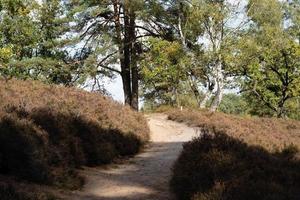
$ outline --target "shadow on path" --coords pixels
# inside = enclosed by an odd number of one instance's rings
[[[169,182],[171,175],[171,169],[174,163],[182,149],[182,144],[196,136],[197,131],[182,124],[170,121],[168,121],[164,115],[155,115],[148,117],[149,124],[151,131],[151,138],[152,142],[147,146],[143,152],[121,164],[110,165],[109,168],[86,168],[80,172],[87,180],[86,184],[82,191],[76,191],[71,194],[65,194],[64,199],[81,200],[171,200],[175,199],[169,190]]]

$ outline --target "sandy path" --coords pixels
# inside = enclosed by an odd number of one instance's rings
[[[80,200],[169,200],[174,199],[169,191],[168,182],[170,178],[172,165],[178,156],[182,148],[182,143],[189,140],[198,134],[196,129],[190,128],[183,124],[167,120],[165,115],[159,114],[155,114],[147,116],[151,132],[151,141],[147,148],[140,154],[122,164],[117,165],[113,165],[106,169],[100,168],[86,168],[82,173],[86,178],[86,184],[82,191],[78,192],[74,192],[71,196],[65,199]]]

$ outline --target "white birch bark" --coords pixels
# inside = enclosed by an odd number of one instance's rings
[[[199,105],[200,108],[202,109],[206,108],[206,105],[208,101],[211,97],[212,95],[212,91],[210,90],[208,90],[205,94],[203,99],[202,100]]]
[[[210,111],[215,112],[219,106],[221,102],[223,97],[224,81],[224,76],[222,70],[222,65],[220,61],[219,61],[216,66],[215,71],[214,69],[214,74],[216,78],[216,84],[217,90],[210,108]]]

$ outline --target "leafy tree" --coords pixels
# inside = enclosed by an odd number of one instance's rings
[[[3,0],[0,1],[1,9],[0,13],[1,17],[0,28],[1,74],[9,78],[12,76],[25,79],[28,78],[38,79],[46,82],[68,84],[72,83],[72,76],[71,71],[73,66],[67,63],[67,53],[63,51],[63,37],[68,30],[68,22],[64,15],[64,3],[58,0],[45,0],[40,2],[34,1]]]
[[[179,94],[185,92],[182,90],[180,90],[183,82],[186,81],[186,75],[185,70],[183,67],[182,62],[185,62],[185,56],[184,51],[180,43],[176,42],[171,42],[164,40],[153,38],[149,39],[149,51],[144,54],[144,58],[141,63],[142,69],[142,79],[143,93],[145,98],[149,100],[150,99],[155,102],[162,104],[179,105]]]
[[[43,0],[41,4],[39,5],[36,19],[38,23],[40,38],[38,42],[36,60],[37,66],[42,66],[42,74],[46,80],[50,82],[59,84],[70,85],[75,84],[76,79],[81,74],[78,71],[79,66],[75,64],[71,61],[71,57],[68,52],[64,49],[66,44],[70,42],[66,35],[69,32],[70,28],[69,24],[70,20],[66,15],[66,6],[64,2],[60,0]]]
[[[286,105],[287,101],[300,95],[300,90],[299,86],[300,82],[300,60],[299,62],[300,50],[299,45],[293,44],[289,44],[283,48],[278,49],[266,50],[259,55],[261,56],[247,66],[247,75],[243,83],[243,88],[249,91],[259,98],[261,102],[275,113],[279,117],[283,117],[286,113]]]
[[[241,31],[247,26],[248,20],[244,15],[246,14],[240,1],[233,2],[231,1],[218,1],[202,0],[200,1],[177,1],[177,31],[180,39],[185,50],[190,57],[191,62],[188,72],[187,72],[190,78],[190,85],[194,93],[198,100],[200,108],[204,108],[213,95],[213,100],[210,106],[210,111],[215,111],[221,103],[226,83],[227,77],[231,75],[229,64],[227,60],[228,55],[232,54],[233,47],[235,43],[235,39],[239,33]],[[244,18],[236,22],[232,20],[238,16],[243,16]],[[203,98],[200,97],[203,92],[204,89],[204,94]]]
[[[38,31],[36,24],[31,16],[31,12],[35,7],[37,5],[35,1],[7,0],[0,0],[0,14],[1,18],[0,27],[1,48],[6,49],[11,49],[14,58],[19,60],[25,57],[30,57],[34,54],[33,49],[34,45],[35,45],[39,38]]]
[[[209,107],[212,112],[218,109],[228,112],[234,110],[229,102],[242,106],[238,97],[225,95],[225,101],[222,105],[223,93],[226,88],[239,86],[247,100],[253,114],[297,117],[292,109],[299,109],[299,92],[300,0],[283,1],[275,0],[248,0],[246,5],[244,1],[218,0],[104,0],[100,1],[90,0],[33,0],[0,0],[0,72],[2,76],[37,79],[51,83],[82,86],[88,83],[93,89],[104,90],[101,81],[104,77],[113,78],[119,74],[122,79],[125,103],[138,110],[139,95],[151,101],[176,105],[194,105],[196,100],[199,107]]]
[[[286,105],[289,100],[299,97],[300,93],[299,82],[300,84],[300,46],[285,28],[284,24],[283,11],[280,2],[276,1],[250,1],[250,7],[254,7],[253,12],[249,12],[253,22],[253,25],[246,36],[242,37],[240,50],[236,51],[236,58],[239,62],[238,66],[241,67],[242,71],[241,81],[243,90],[248,92],[257,98],[252,98],[253,102],[258,102],[258,101],[269,109],[267,113],[276,114],[277,117],[285,117],[288,111]]]
[[[167,35],[167,28],[158,21],[164,21],[163,17],[159,17],[160,11],[163,10],[160,2],[152,0],[148,1],[135,0],[131,1],[127,0],[123,1],[117,0],[94,1],[90,0],[86,1],[77,1],[73,0],[70,5],[72,9],[71,15],[75,15],[76,31],[79,36],[79,42],[84,44],[82,49],[88,49],[86,58],[91,64],[93,78],[97,79],[99,74],[111,75],[115,74],[120,75],[122,79],[125,103],[138,110],[139,84],[139,56],[143,50],[143,42],[141,38],[152,36],[158,37],[159,36]],[[119,68],[115,66],[118,64]]]

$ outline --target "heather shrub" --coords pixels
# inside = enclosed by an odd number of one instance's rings
[[[226,132],[228,135],[238,139],[244,141],[248,144],[261,146],[272,152],[277,152],[275,151],[281,150],[290,145],[295,146],[300,149],[300,121],[288,119],[267,118],[263,118],[244,116],[240,116],[227,114],[219,112],[214,113],[204,110],[185,110],[181,111],[173,109],[167,113],[169,119],[174,121],[187,123],[188,125],[203,128],[213,128],[219,131]]]
[[[85,92],[77,89],[42,84],[38,82],[11,80],[7,82],[0,80],[0,174],[14,177],[21,180],[52,185],[65,188],[74,189],[78,188],[83,184],[83,180],[75,170],[83,166],[93,166],[110,163],[115,159],[124,156],[129,156],[138,152],[149,139],[149,131],[146,121],[142,115],[133,111],[128,107],[124,106],[98,94]]]
[[[30,198],[28,198],[21,193],[17,192],[13,186],[11,185],[1,184],[0,187],[0,199],[3,200],[13,200],[11,199],[18,200],[30,200]]]
[[[0,122],[0,150],[1,154],[0,161],[0,173],[5,174],[14,175],[24,179],[36,182],[47,182],[49,173],[49,169],[47,163],[47,145],[48,139],[46,133],[35,126],[31,121],[18,118],[16,115],[11,115],[7,114],[1,117]]]
[[[7,183],[1,182],[0,185],[0,199],[3,200],[56,200],[60,199],[56,197],[47,193],[37,190],[36,189],[32,190],[32,188],[20,188],[13,183]]]
[[[174,165],[172,178],[170,184],[173,191],[179,199],[186,200],[192,199],[193,200],[250,200],[254,199],[271,200],[295,200],[300,198],[300,161],[295,159],[294,156],[297,151],[295,147],[290,147],[281,152],[271,153],[261,147],[247,144],[214,129],[209,132],[206,130],[203,135],[185,144],[182,153]]]
[[[125,135],[130,134],[134,134],[143,144],[149,140],[149,131],[146,120],[142,114],[133,111],[127,106],[123,106],[122,104],[115,102],[109,98],[96,93],[87,92],[74,88],[69,88],[53,85],[46,85],[36,81],[22,81],[13,79],[8,81],[0,80],[0,108],[5,108],[9,104],[16,107],[20,106],[30,112],[36,109],[44,108],[64,113],[70,113],[74,115],[83,117],[90,121],[93,121],[104,129],[117,129]]]
[[[116,129],[103,128],[93,120],[90,120],[83,116],[75,113],[71,111],[63,113],[62,112],[54,111],[47,108],[34,109],[30,115],[30,117],[35,123],[49,134],[49,139],[52,144],[62,148],[56,148],[61,150],[59,155],[56,159],[63,161],[76,166],[84,164],[91,166],[110,163],[115,158],[119,156],[126,156],[135,154],[140,150],[142,143],[137,136],[132,133],[123,134],[120,130]]]

